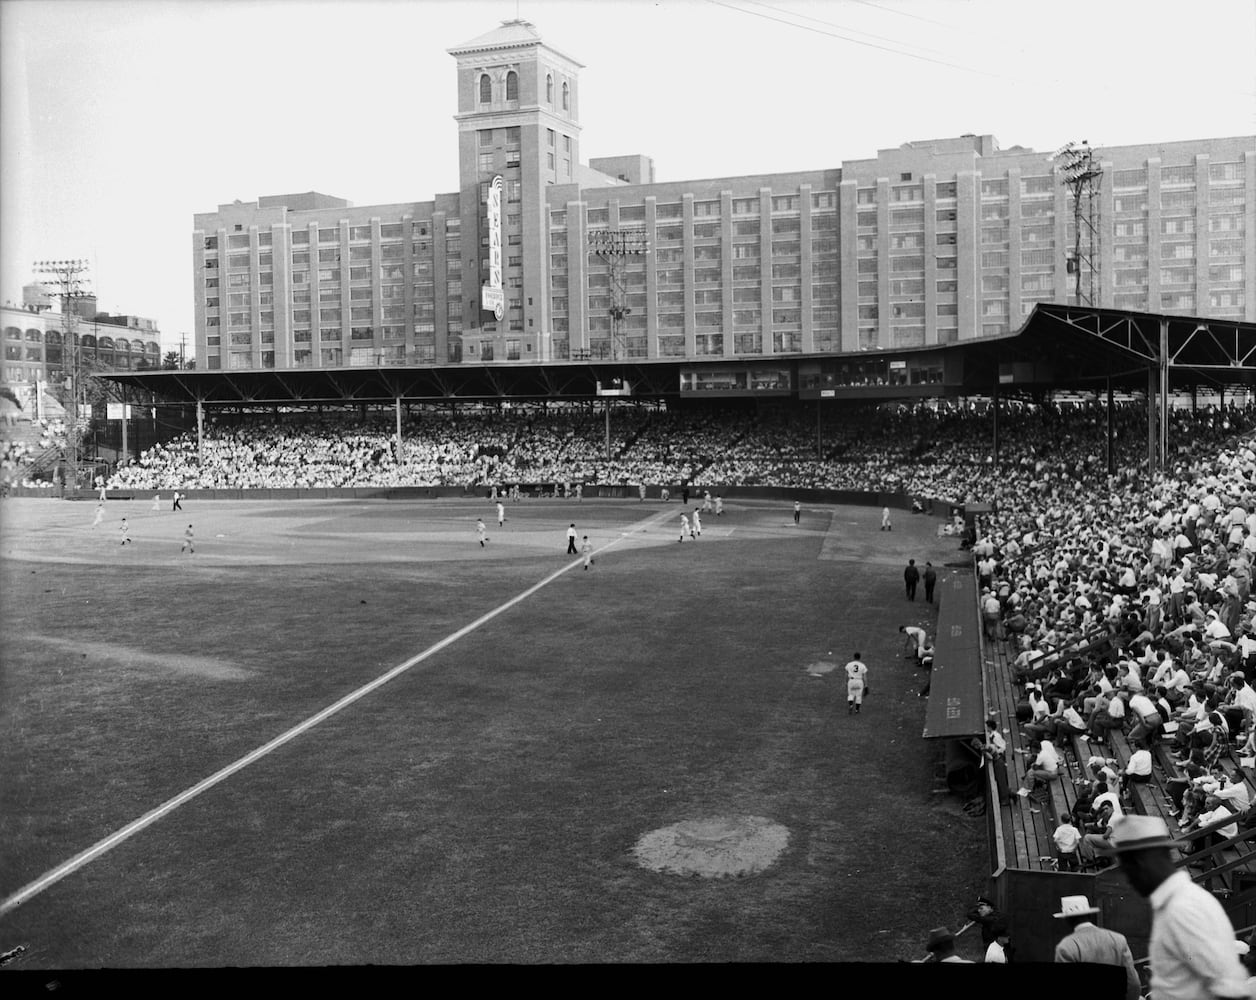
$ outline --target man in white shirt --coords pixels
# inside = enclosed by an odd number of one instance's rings
[[[1144,784],[1150,781],[1152,773],[1152,756],[1145,743],[1139,743],[1127,762],[1121,773],[1121,788],[1122,794],[1129,794],[1131,781]]]
[[[1059,824],[1053,833],[1052,837],[1057,849],[1057,863],[1059,871],[1077,871],[1079,867],[1079,848],[1081,841],[1081,834],[1073,823],[1072,815],[1065,813],[1059,818]]]
[[[997,629],[1001,613],[1001,606],[997,596],[992,593],[988,592],[982,597],[983,620],[986,638],[992,640],[997,638]]]
[[[986,736],[983,753],[989,760],[1004,760],[1006,755],[1006,740],[999,731],[997,719],[989,718],[986,722]]]
[[[1151,740],[1162,726],[1165,720],[1161,716],[1154,702],[1143,693],[1129,695],[1128,706],[1133,724],[1128,737],[1131,743],[1144,739]]]
[[[1188,672],[1179,664],[1174,664],[1172,672],[1162,685],[1166,692],[1169,701],[1176,707],[1182,705],[1190,693],[1192,680]]]
[[[1060,757],[1050,740],[1044,738],[1041,742],[1041,747],[1026,775],[1029,786],[1018,789],[1017,794],[1024,798],[1035,794],[1040,784],[1044,784],[1059,777],[1060,767]],[[1021,750],[1026,754],[1031,751]]]
[[[1169,601],[1168,612],[1169,617],[1175,624],[1181,620],[1185,603],[1186,579],[1181,567],[1175,567],[1170,574],[1168,582]]]
[[[1090,721],[1088,736],[1082,738],[1101,743],[1106,741],[1108,731],[1112,729],[1121,729],[1127,713],[1125,703],[1122,697],[1114,694],[1105,705],[1101,704],[1096,710]]]
[[[1241,657],[1246,660],[1254,654],[1256,654],[1256,638],[1253,634],[1252,626],[1250,624],[1243,627],[1241,636],[1238,641],[1238,649]]]
[[[1217,789],[1212,794],[1223,803],[1229,804],[1233,811],[1237,814],[1245,813],[1250,807],[1250,795],[1246,781],[1229,781],[1227,776],[1223,772],[1219,777]]]
[[[1256,714],[1256,691],[1251,688],[1240,671],[1236,671],[1231,677],[1230,682],[1232,689],[1229,701],[1231,707],[1226,711],[1227,721],[1231,732],[1237,735],[1239,731],[1250,727],[1253,718]],[[1241,722],[1238,716],[1241,712]]]
[[[1231,638],[1230,630],[1220,619],[1218,613],[1214,610],[1210,610],[1206,613],[1207,623],[1203,632],[1205,640],[1211,642],[1215,640],[1227,640]]]
[[[1109,847],[1133,888],[1150,901],[1153,919],[1149,951],[1153,1000],[1203,1000],[1207,998],[1248,998],[1247,977],[1236,952],[1234,927],[1214,895],[1192,881],[1187,871],[1177,868],[1169,850],[1175,845],[1163,820],[1148,816],[1128,816],[1114,823]]]

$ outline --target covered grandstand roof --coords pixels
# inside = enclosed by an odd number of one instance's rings
[[[964,342],[957,348],[965,351],[964,384],[976,392],[987,386],[997,364],[1002,385],[1011,382],[1057,387],[1093,388],[1111,378],[1116,388],[1146,389],[1149,369],[1157,370],[1163,353],[1168,365],[1170,388],[1250,386],[1256,382],[1256,323],[1210,318],[1039,303],[1018,330],[1004,336]],[[1006,370],[1017,365],[1033,367],[1019,372]]]
[[[108,372],[99,374],[119,385],[150,391],[170,401],[215,404],[270,404],[357,403],[516,399],[585,399],[597,396],[599,388],[627,382],[638,399],[679,398],[682,371],[721,365],[761,368],[769,364],[794,367],[850,360],[943,353],[959,363],[947,366],[947,380],[935,388],[938,395],[984,395],[994,390],[1102,388],[1110,377],[1116,389],[1146,390],[1150,373],[1166,358],[1170,388],[1251,386],[1256,383],[1256,323],[1039,303],[1017,331],[1003,336],[963,341],[952,345],[881,352],[736,358],[602,360],[507,363],[224,371],[179,370]],[[874,395],[890,400],[899,395],[896,386],[880,387]]]

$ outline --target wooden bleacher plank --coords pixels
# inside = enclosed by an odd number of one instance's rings
[[[1017,751],[1028,750],[1015,717],[1015,688],[1011,681],[1010,661],[1007,655],[1006,641],[991,642],[983,638],[983,652],[990,679],[987,690],[994,693],[1013,764],[1009,776],[1014,777],[1018,788],[1025,786],[1030,757]],[[1053,815],[1055,810],[1052,800],[1054,790],[1048,789],[1040,803],[1026,797],[1015,796],[1009,807],[1012,827],[1021,833],[1016,858],[1018,867],[1034,869],[1049,867],[1041,858],[1055,856]],[[1050,784],[1058,785],[1060,779]]]

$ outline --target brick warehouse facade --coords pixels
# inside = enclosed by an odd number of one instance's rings
[[[912,142],[836,168],[656,184],[651,159],[638,155],[580,161],[579,63],[550,47],[526,21],[512,21],[452,50],[458,73],[459,191],[424,201],[358,207],[318,193],[264,197],[193,217],[196,352],[209,370],[546,361],[573,358],[749,359],[939,345],[1015,330],[1035,303],[1073,301],[1068,261],[1074,242],[1071,196],[1044,153],[1017,146],[1002,150],[989,134]],[[1256,321],[1256,136],[1101,148],[1095,306]],[[501,320],[483,307],[481,292],[496,245],[485,210],[492,179],[502,177],[500,224]],[[591,233],[631,229],[650,252],[608,258],[588,251]]]

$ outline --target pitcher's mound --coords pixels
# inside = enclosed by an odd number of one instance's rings
[[[638,840],[632,851],[638,863],[648,869],[670,874],[693,875],[710,878],[756,874],[771,866],[787,845],[790,834],[786,828],[764,817],[750,816],[723,816],[685,821],[647,833]]]

